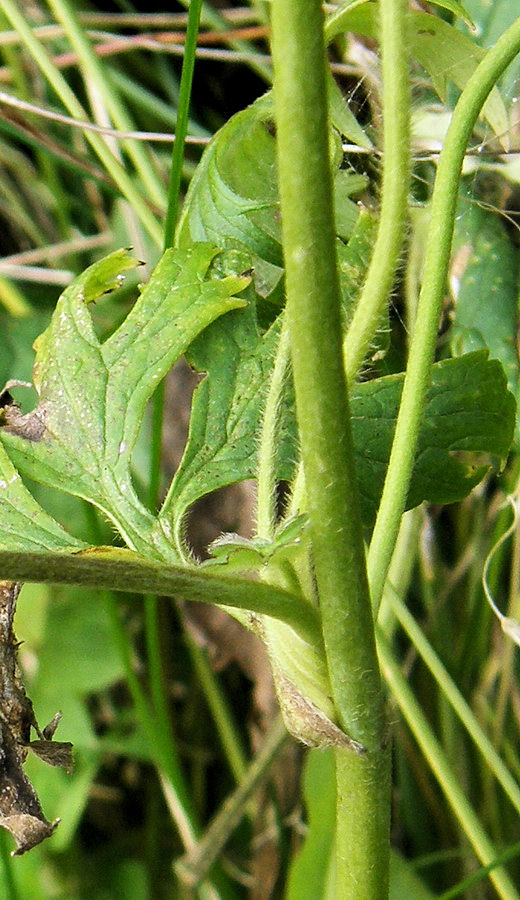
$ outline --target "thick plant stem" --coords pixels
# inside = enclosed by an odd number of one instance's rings
[[[468,82],[457,103],[440,157],[433,195],[431,217],[422,285],[394,440],[383,492],[368,556],[368,569],[374,607],[378,606],[397,537],[401,517],[404,510],[416,449],[420,423],[431,374],[438,326],[450,255],[458,187],[466,147],[479,114],[489,93],[507,66],[520,51],[520,17],[502,36],[488,52]]]
[[[385,747],[385,713],[375,646],[354,467],[348,400],[343,364],[330,163],[322,12],[319,0],[274,0],[272,17],[278,162],[287,293],[287,308],[296,399],[316,576],[330,682],[338,720],[345,732],[367,750],[361,757],[346,758],[346,750],[337,750],[338,805],[337,832],[337,898],[384,898],[388,888],[388,830],[389,826],[388,751]]]

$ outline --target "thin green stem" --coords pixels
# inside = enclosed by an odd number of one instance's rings
[[[400,709],[440,786],[450,806],[480,861],[486,865],[494,862],[497,853],[482,826],[478,816],[468,800],[458,778],[454,773],[444,752],[409,685],[402,673],[384,637],[378,634],[378,649],[381,666],[387,682]],[[518,900],[519,896],[507,873],[502,869],[493,869],[489,876],[495,887],[499,896],[505,900]]]
[[[388,886],[389,802],[388,779],[389,756],[385,743],[385,719],[366,572],[341,340],[340,295],[337,270],[328,130],[327,97],[322,8],[319,0],[274,0],[272,15],[278,166],[287,293],[287,306],[297,410],[316,575],[329,677],[338,720],[347,734],[367,749],[363,757],[337,750],[338,808],[337,833],[337,897],[386,898]]]
[[[218,683],[214,672],[204,652],[187,633],[186,638],[192,662],[198,681],[204,693],[205,698],[211,712],[230,769],[236,781],[240,782],[244,776],[247,768],[247,757],[240,732],[237,728]]]
[[[382,71],[383,89],[382,94],[383,122],[383,168],[381,190],[381,208],[376,241],[364,285],[343,345],[347,383],[354,381],[364,361],[388,305],[403,243],[407,216],[410,175],[410,94],[405,36],[406,18],[408,7],[408,0],[381,0],[380,11]]]
[[[514,693],[515,673],[515,643],[507,638],[501,655],[501,669],[497,693],[496,714],[494,734],[495,746],[500,747],[503,737],[507,714]],[[520,613],[520,526],[517,521],[513,536],[513,543],[511,557],[507,616],[517,620]],[[518,497],[518,485],[516,491]]]
[[[486,55],[467,83],[457,103],[440,157],[432,201],[432,209],[422,284],[394,440],[381,501],[368,554],[368,571],[374,609],[378,607],[397,536],[401,517],[404,510],[414,461],[421,418],[423,412],[434,356],[436,338],[450,255],[458,188],[466,146],[485,100],[498,79],[520,50],[520,18],[499,39]]]
[[[419,534],[423,519],[421,507],[409,511],[403,516],[388,575],[387,585],[390,591],[390,584],[394,588],[400,598],[405,597],[412,580],[418,549]],[[394,632],[396,620],[385,588],[378,616],[378,623],[388,640]]]
[[[144,595],[144,626],[146,643],[148,667],[148,679],[153,709],[156,722],[156,730],[161,733],[161,740],[168,746],[174,746],[174,736],[172,730],[167,694],[162,664],[162,652],[160,636],[158,605],[160,601],[157,596]]]
[[[281,328],[275,361],[265,405],[258,452],[257,473],[257,535],[262,538],[269,539],[273,537],[276,520],[276,468],[278,437],[279,414],[288,372],[290,353],[289,334],[285,318]]]
[[[167,804],[184,846],[188,852],[195,846],[200,830],[190,796],[187,791],[179,759],[174,744],[157,724],[155,717],[150,714],[148,702],[133,668],[130,647],[127,634],[120,617],[117,603],[110,593],[105,592],[113,627],[115,640],[120,652],[125,669],[128,687],[143,731],[148,738],[152,757],[155,763]],[[200,887],[200,900],[215,900],[227,894],[221,894],[213,883],[207,882]],[[215,873],[215,881],[224,884],[224,877],[219,873]]]
[[[248,42],[241,40],[229,39],[229,46],[238,52],[246,54],[251,54],[251,59],[249,63],[250,68],[254,71],[268,84],[272,84],[272,71],[271,66],[257,60],[251,46]],[[206,2],[202,4],[202,14],[201,18],[204,24],[217,31],[225,32],[229,30],[229,24],[212,5]],[[191,8],[191,0],[180,0],[181,4],[189,9]]]
[[[151,679],[153,702],[159,706],[155,710],[155,717],[150,711],[149,704],[134,669],[131,642],[121,619],[118,601],[112,590],[101,590],[100,594],[104,600],[111,620],[114,643],[117,647],[124,668],[127,684],[136,712],[137,719],[144,734],[148,740],[152,758],[168,784],[170,794],[176,799],[170,806],[175,811],[175,823],[185,847],[189,848],[195,840],[198,832],[195,814],[186,785],[167,718],[167,726],[165,726],[163,701],[164,697],[162,681],[158,684],[156,672]],[[98,542],[103,538],[96,512],[90,504],[85,504],[85,510],[93,541]],[[146,609],[148,614],[150,604],[156,602],[156,598],[146,598],[148,602]],[[159,659],[158,654],[154,654],[155,647],[150,648],[154,659]]]
[[[452,898],[459,896],[468,896],[467,891],[474,886],[484,880],[492,869],[505,864],[516,859],[520,854],[520,842],[518,842],[506,850],[498,853],[494,861],[486,866],[482,867],[472,875],[466,878],[457,885],[438,896],[437,900],[452,900]]]
[[[176,801],[171,807],[175,810],[175,822],[185,846],[190,847],[196,839],[197,829],[194,812],[175,749],[175,745],[164,732],[154,715],[150,713],[148,702],[134,670],[128,636],[121,620],[117,601],[110,592],[103,590],[102,594],[109,610],[115,642],[118,648],[124,666],[127,683],[143,733],[147,736],[152,756],[159,770],[161,769],[169,784],[169,788]]]
[[[32,58],[46,78],[70,114],[79,119],[89,118],[65,79],[53,63],[47,51],[34,35],[14,0],[0,0],[0,8],[18,33],[22,42],[29,52]],[[94,132],[87,131],[84,135],[123,195],[131,205],[143,226],[157,244],[161,245],[161,229],[140,193],[135,187],[131,178],[110,151],[104,139]]]
[[[179,197],[184,155],[184,148],[189,122],[189,110],[194,67],[202,0],[191,0],[189,7],[188,20],[180,85],[175,138],[172,154],[172,162],[169,185],[167,213],[164,230],[164,250],[173,245],[175,227],[178,215]]]

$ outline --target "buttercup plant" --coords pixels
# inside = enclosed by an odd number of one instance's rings
[[[22,767],[29,749],[50,763],[70,767],[69,742],[53,741],[57,720],[41,732],[17,670],[12,618],[20,582],[39,582],[163,596],[221,606],[265,642],[286,728],[300,743],[333,753],[335,786],[335,826],[326,897],[371,899],[388,897],[390,872],[391,730],[384,679],[399,698],[404,716],[420,734],[433,771],[442,782],[482,865],[492,864],[496,854],[408,691],[378,612],[400,602],[391,567],[401,551],[403,514],[425,501],[441,505],[465,498],[490,470],[489,457],[502,469],[515,435],[515,401],[500,361],[484,347],[433,362],[446,283],[464,154],[480,115],[501,139],[506,112],[496,83],[520,50],[520,19],[485,53],[437,16],[409,9],[406,0],[342,3],[325,19],[319,0],[271,0],[274,91],[233,117],[212,140],[194,174],[173,238],[187,116],[184,106],[167,217],[164,253],[127,316],[104,341],[96,333],[89,306],[116,289],[140,264],[130,250],[117,250],[89,267],[62,293],[48,327],[36,341],[33,381],[38,397],[36,408],[23,414],[12,395],[19,384],[8,382],[0,398],[0,566],[5,676],[0,693],[2,752],[14,770],[0,824],[13,834],[20,854],[54,832]],[[359,379],[384,334],[408,225],[410,193],[410,56],[422,62],[441,97],[447,87],[434,53],[443,39],[467,50],[464,67],[453,67],[452,78],[460,91],[437,166],[424,264],[406,371]],[[371,151],[372,138],[346,105],[326,66],[325,45],[350,30],[378,40],[381,52],[383,134],[380,212],[357,200],[368,186],[367,176],[346,170],[342,139]],[[203,378],[195,391],[185,452],[158,511],[137,492],[133,468],[134,453],[148,402],[155,403],[155,445],[149,499],[157,497],[157,451],[162,395],[157,387],[182,355]],[[163,734],[155,757],[169,784],[187,856],[176,867],[181,882],[205,896],[227,896],[223,873],[210,870],[231,826],[258,783],[260,768],[251,767],[235,800],[202,839],[190,800],[175,785],[180,766]],[[220,487],[254,478],[258,487],[256,534],[251,539],[222,534],[204,564],[194,560],[185,535],[187,513],[197,500]],[[36,501],[25,478],[86,501],[116,529],[122,546],[99,546],[73,536]],[[478,743],[516,810],[520,801],[497,756],[478,731]],[[508,873],[497,864],[489,874],[500,897],[518,896]],[[265,767],[285,739],[279,727],[258,756]],[[190,7],[190,71],[195,44],[199,5]],[[8,1],[2,8],[23,36],[25,27]],[[113,174],[130,202],[133,194],[117,164]],[[137,204],[143,227],[156,234],[147,209]],[[144,700],[130,671],[130,686],[137,704]],[[447,0],[438,4],[458,16],[460,4]],[[287,485],[287,497],[280,507],[279,486]],[[144,704],[143,720],[154,728]],[[189,73],[182,94],[189,97]]]

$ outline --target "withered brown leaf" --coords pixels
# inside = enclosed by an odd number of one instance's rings
[[[72,745],[67,742],[53,742],[52,738],[60,717],[59,713],[42,732],[38,727],[31,702],[26,694],[17,661],[18,644],[14,635],[13,624],[16,602],[22,585],[6,581],[0,581],[0,826],[10,831],[17,843],[12,855],[21,855],[51,835],[60,820],[50,823],[45,817],[35,790],[23,770],[23,765],[30,750],[52,765],[62,766],[69,772],[72,768]],[[30,741],[32,727],[36,732],[38,740]]]

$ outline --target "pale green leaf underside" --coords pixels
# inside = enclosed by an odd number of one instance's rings
[[[208,244],[197,244],[186,250],[167,250],[125,321],[102,345],[97,338],[86,304],[119,284],[125,271],[137,264],[126,251],[118,251],[90,268],[61,295],[49,326],[37,342],[34,381],[40,396],[37,408],[27,416],[17,416],[11,407],[5,411],[7,425],[1,431],[2,440],[16,466],[31,478],[94,503],[113,521],[130,547],[170,560],[174,551],[152,515],[141,505],[132,487],[130,472],[131,457],[147,402],[160,381],[194,338],[218,316],[244,305],[244,301],[232,295],[243,290],[250,278],[235,274],[224,278],[208,278],[208,270],[218,250]]]

